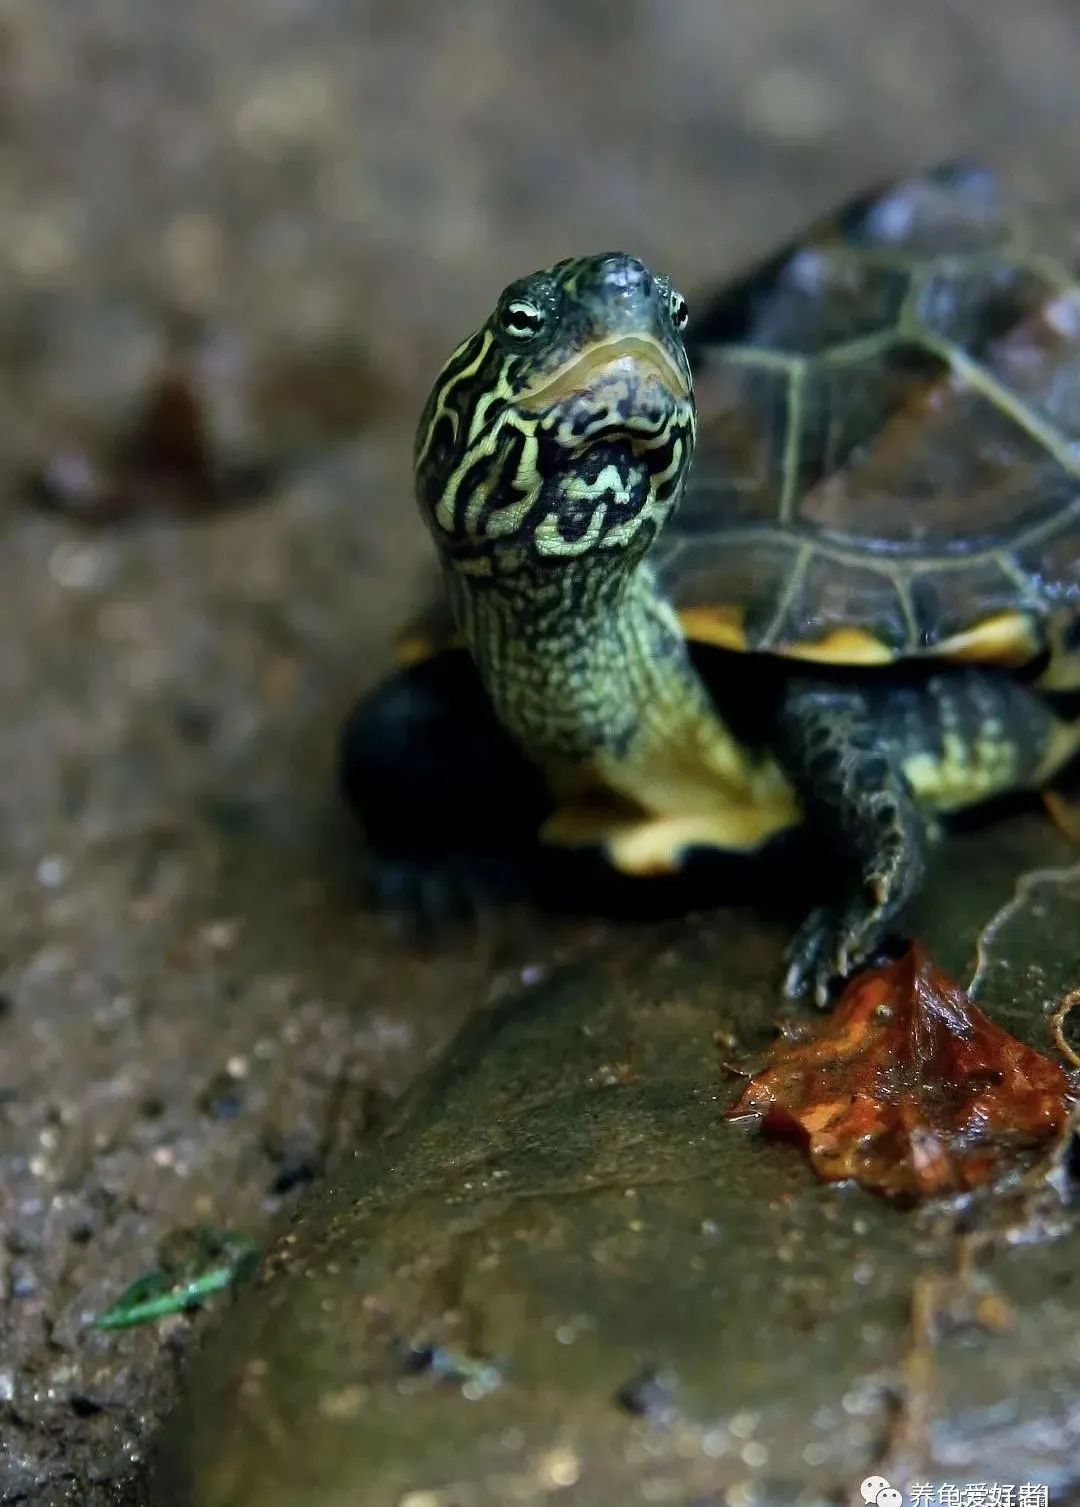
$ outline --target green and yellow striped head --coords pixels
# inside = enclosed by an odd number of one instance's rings
[[[459,346],[440,373],[419,423],[415,456],[417,491],[422,512],[446,561],[464,575],[497,578],[523,569],[586,558],[619,566],[641,557],[678,500],[694,449],[695,417],[690,371],[682,337],[687,305],[671,284],[625,253],[611,253],[564,261],[510,284],[483,327]]]

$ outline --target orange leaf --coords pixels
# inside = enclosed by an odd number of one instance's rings
[[[1066,1118],[1070,1092],[1063,1069],[992,1022],[915,944],[901,959],[859,974],[847,987],[831,1016],[807,1035],[775,1043],[765,1068],[751,1079],[727,1117],[760,1116],[763,1133],[803,1143],[815,1172],[824,1180],[852,1179],[889,1197],[911,1201],[935,1194],[972,1188],[990,1180],[1002,1150],[1033,1146],[1057,1133]]]

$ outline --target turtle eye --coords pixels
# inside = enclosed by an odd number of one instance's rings
[[[669,313],[675,328],[680,332],[686,328],[689,318],[689,310],[685,299],[678,291],[672,288],[669,294]]]
[[[500,312],[500,322],[504,332],[519,341],[529,341],[539,334],[544,324],[544,313],[537,303],[525,298],[516,297],[507,301]]]

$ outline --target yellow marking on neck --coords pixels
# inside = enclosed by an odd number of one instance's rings
[[[474,446],[466,451],[460,464],[451,477],[436,512],[437,519],[444,528],[449,529],[452,525],[454,509],[462,481],[478,461],[491,459],[497,454],[502,435],[498,426],[493,426]],[[464,531],[471,536],[477,534],[479,521],[488,505],[487,488],[478,485],[467,498],[464,517]]]
[[[498,389],[493,389],[480,395],[476,401],[466,439],[466,445],[473,445],[487,423],[489,409],[495,404],[501,400],[501,394]]]
[[[534,541],[537,553],[546,558],[573,558],[589,552],[600,538],[607,509],[603,503],[598,503],[593,509],[586,532],[578,539],[565,539],[559,529],[560,517],[556,512],[547,513],[534,529]]]
[[[424,442],[417,455],[417,467],[422,466],[426,461],[428,452],[439,421],[445,416],[450,421],[453,443],[457,443],[460,427],[459,415],[450,405],[450,398],[459,386],[474,377],[482,367],[494,338],[488,331],[484,331],[479,342],[477,351],[472,361],[445,384],[439,379],[437,386],[437,400],[424,437]],[[454,363],[466,349],[474,337],[470,336],[459,344],[446,363],[444,370],[452,368]]]
[[[455,568],[460,574],[471,577],[485,578],[490,577],[495,573],[491,558],[485,555],[478,555],[470,558],[464,557],[456,561]]]
[[[673,440],[671,460],[666,468],[653,476],[653,491],[660,491],[670,481],[679,474],[682,467],[685,450],[685,441],[681,434],[676,434]]]

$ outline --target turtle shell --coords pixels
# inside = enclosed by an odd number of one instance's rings
[[[831,663],[871,664],[927,654],[1017,664],[1049,650],[1062,684],[1080,681],[1080,222],[1010,215],[993,176],[982,168],[952,165],[860,198],[715,296],[697,321],[692,342],[700,425],[697,457],[682,509],[659,546],[659,570],[691,637],[741,650],[768,651]]]

